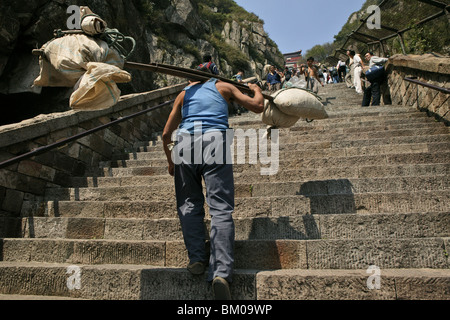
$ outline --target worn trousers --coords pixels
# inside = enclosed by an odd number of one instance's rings
[[[359,67],[355,67],[354,74],[354,79],[353,77],[354,83],[354,85],[357,93],[359,94],[363,93],[361,81],[361,77],[362,67],[358,66]]]
[[[205,201],[202,180],[204,181],[206,192],[206,200],[211,218],[209,265],[207,281],[211,281],[216,277],[222,277],[231,283],[234,260],[235,225],[232,216],[234,209],[234,185],[232,164],[228,164],[223,160],[223,164],[217,163],[208,164],[204,158],[201,164],[195,164],[194,162],[184,161],[180,164],[176,164],[174,172],[177,207],[185,244],[188,252],[190,263],[201,262],[206,262],[208,254],[205,249],[206,234],[204,221],[205,215],[204,205]],[[197,153],[199,150],[198,144],[201,144],[201,151],[204,156],[211,150],[211,143],[206,138],[205,141],[196,141],[191,145],[194,152],[194,144],[197,143]],[[224,141],[225,155],[229,150],[226,141]]]
[[[381,98],[380,83],[378,80],[372,82],[371,85],[364,90],[364,94],[362,104],[362,106],[370,106],[372,100],[372,106],[379,106],[381,102]]]

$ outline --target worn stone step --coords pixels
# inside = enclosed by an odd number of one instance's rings
[[[80,265],[78,270],[67,264],[22,263],[0,262],[0,277],[3,281],[0,292],[4,294],[52,296],[98,300],[210,300],[214,298],[211,287],[205,280],[205,276],[191,276],[186,269],[130,265]],[[425,299],[436,300],[449,299],[449,271],[445,269],[402,269],[398,270],[386,269],[380,270],[380,287],[369,289],[367,283],[373,272],[365,268],[361,270],[293,270],[262,271],[254,270],[235,270],[233,281],[230,287],[233,300],[379,300],[417,300]],[[68,288],[67,282],[71,276],[80,278],[81,286]],[[369,284],[377,285],[375,281]]]
[[[258,299],[265,300],[376,300],[450,300],[450,269],[379,269],[375,269],[353,270],[288,270],[266,271],[259,272],[256,277],[256,283]],[[380,277],[368,278],[375,275],[376,271]],[[379,287],[377,284],[375,279],[379,279]]]
[[[444,150],[450,150],[450,136],[448,141],[443,142],[396,144],[388,144],[357,147],[327,148],[314,148],[309,149],[305,146],[298,148],[296,144],[281,145],[279,148],[279,158],[284,159],[290,157],[306,157],[311,158],[334,157],[339,157],[363,155],[413,153],[428,152],[436,152]],[[124,155],[117,155],[113,157],[111,161],[118,162],[122,162],[128,160],[166,160],[166,156],[163,150],[159,150],[152,152],[129,153]],[[249,146],[247,142],[244,148],[234,148],[234,158],[235,164],[243,155],[246,161],[250,161],[250,159],[257,159],[261,158],[258,146]],[[109,163],[102,162],[100,166],[107,166]],[[267,155],[270,155],[272,146],[270,146]],[[325,144],[314,144],[318,147],[326,145]],[[267,154],[263,152],[263,157]]]
[[[234,172],[234,179],[235,183],[282,182],[304,180],[315,180],[313,181],[321,180],[367,178],[402,177],[412,176],[416,177],[423,176],[441,176],[450,174],[450,163],[444,164],[428,164],[385,166],[371,166],[359,167],[314,169],[281,170],[275,175],[267,176],[255,175],[254,172]],[[146,176],[139,176],[135,175],[116,177],[78,177],[70,179],[70,185],[75,188],[84,187],[108,187],[150,185],[173,184],[173,177],[167,174],[162,175]]]
[[[269,175],[277,174],[280,170],[289,169],[299,169],[303,168],[314,169],[334,167],[364,166],[379,165],[410,164],[441,163],[447,163],[449,160],[450,150],[436,150],[436,152],[422,152],[419,148],[419,152],[409,153],[393,153],[370,155],[363,155],[309,158],[307,155],[301,157],[289,156],[282,157],[275,154],[267,155],[267,164],[262,164],[258,158],[252,160],[253,164],[247,163],[241,164],[236,162],[233,167],[234,172],[241,172],[248,169],[256,174]],[[149,170],[147,174],[140,174],[143,175],[165,174],[164,169],[155,169],[159,167],[167,167],[167,159],[149,159],[147,160],[128,160],[112,161],[102,162],[101,167],[105,176],[112,176],[115,168],[128,168],[145,167]]]
[[[329,122],[317,123],[314,125],[308,125],[296,126],[286,129],[279,129],[281,137],[288,135],[299,135],[307,133],[310,134],[322,134],[320,135],[328,134],[330,135],[346,133],[346,134],[384,131],[389,130],[395,131],[411,129],[420,130],[418,129],[439,128],[443,130],[443,132],[448,133],[449,129],[442,124],[437,124],[433,121],[423,121],[408,123],[410,122],[398,120],[400,121],[394,123],[375,121],[373,123],[355,122],[348,122],[336,124],[330,124]],[[158,139],[157,141],[145,141],[134,144],[137,146],[151,146],[157,144],[162,144],[162,140]],[[266,126],[262,125],[259,127],[254,129],[264,130]],[[240,129],[237,126],[232,129]],[[242,128],[245,134],[246,128]]]
[[[450,190],[436,191],[428,191],[424,190],[419,192],[375,193],[331,195],[259,197],[244,197],[235,199],[235,210],[233,214],[235,218],[273,217],[292,216],[311,214],[377,213],[443,212],[447,211],[450,198]],[[175,198],[162,201],[137,200],[131,201],[120,201],[116,200],[71,201],[25,202],[22,211],[22,217],[35,216],[49,216],[119,218],[146,218],[150,219],[171,218],[177,217]],[[206,212],[209,213],[208,207],[205,205]]]
[[[137,265],[85,265],[73,266],[69,264],[64,264],[5,262],[0,262],[0,278],[2,282],[0,293],[7,294],[58,296],[96,300],[213,300],[213,295],[211,287],[206,281],[205,276],[193,276],[184,268],[174,268]],[[233,298],[237,300],[256,300],[256,270],[235,270],[233,277],[233,283],[230,288]],[[79,288],[73,285],[69,288],[67,283],[70,276],[79,277],[81,284]]]
[[[448,143],[450,140],[449,134],[435,134],[437,135],[414,136],[409,136],[387,137],[374,139],[374,138],[362,140],[360,139],[335,141],[329,140],[313,142],[308,142],[300,144],[294,143],[279,143],[279,150],[294,150],[299,151],[303,150],[307,151],[314,150],[335,150],[341,148],[370,148],[374,146],[389,145],[394,145],[430,143]],[[133,151],[119,152],[112,155],[117,158],[112,160],[136,159],[140,153],[147,153],[149,158],[162,158],[165,154],[162,145],[163,144],[145,147],[138,147]],[[248,145],[244,146],[248,149]]]
[[[332,128],[339,128],[345,126],[355,127],[368,126],[390,125],[399,124],[407,124],[434,123],[436,122],[434,118],[427,117],[426,114],[418,112],[413,112],[411,113],[406,113],[386,115],[359,115],[355,117],[334,117],[323,120],[316,120],[312,122],[308,122],[300,120],[293,127],[284,130],[296,131],[301,130],[325,128],[331,129]],[[260,118],[248,119],[238,122],[230,122],[230,127],[236,129],[241,128],[245,129],[254,128],[265,128],[266,126]]]
[[[446,176],[440,176],[436,177],[406,177],[355,179],[341,179],[317,181],[285,182],[250,183],[235,183],[235,197],[268,197],[301,195],[305,196],[326,195],[339,195],[337,194],[349,195],[359,193],[394,192],[415,192],[423,190],[450,190],[450,177]],[[46,195],[46,199],[50,200],[83,201],[106,201],[110,200],[133,201],[153,200],[157,201],[174,200],[175,190],[174,184],[163,184],[153,185],[137,185],[110,187],[66,188],[57,188],[47,189]]]
[[[448,254],[445,253],[449,243],[449,238],[421,238],[419,239],[362,239],[340,240],[249,240],[235,241],[235,268],[240,269],[355,269],[366,268],[372,264],[382,268],[449,268]],[[178,241],[97,240],[63,239],[15,239],[7,238],[2,240],[3,261],[85,264],[132,264],[171,267],[186,267],[189,262],[184,242]]]
[[[292,132],[292,134],[280,135],[279,140],[279,145],[290,144],[321,143],[348,143],[353,140],[359,141],[363,140],[380,139],[389,139],[395,143],[395,138],[405,141],[413,141],[417,137],[441,135],[449,135],[449,128],[440,126],[436,127],[434,126],[430,128],[412,128],[393,130],[367,131],[347,133],[339,133],[331,134],[325,130],[322,132],[307,133],[309,132]],[[149,143],[144,141],[143,145],[138,146],[139,151],[158,151],[163,150],[162,143],[152,144],[149,146],[144,146]],[[258,143],[264,140],[258,139]],[[425,138],[429,140],[433,138]]]
[[[367,126],[376,126],[382,124],[386,125],[393,124],[425,124],[433,123],[438,124],[434,118],[428,117],[426,113],[415,111],[407,111],[391,112],[387,113],[383,111],[379,112],[362,112],[358,113],[343,110],[336,112],[329,112],[329,118],[320,120],[315,120],[311,122],[301,119],[289,128],[282,129],[287,131],[296,130],[303,128],[311,128],[320,127],[329,128],[329,129],[342,127],[344,124],[350,127]],[[251,128],[265,128],[268,126],[261,121],[261,116],[256,116],[252,118],[247,118],[239,122],[233,122],[229,121],[230,127],[235,129],[240,128],[246,129]],[[444,125],[442,122],[438,125]]]
[[[450,212],[431,212],[427,213],[381,214],[302,215],[271,218],[235,218],[236,240],[266,240],[289,239],[294,240],[329,239],[386,239],[405,238],[450,237]],[[79,239],[132,240],[161,240],[170,241],[183,239],[179,218],[154,219],[94,218],[63,217],[30,217],[19,220],[22,238],[56,238]],[[206,235],[210,234],[210,218],[205,219]]]

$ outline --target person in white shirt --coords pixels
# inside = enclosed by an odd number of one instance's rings
[[[354,76],[354,67],[353,58],[354,57],[350,56],[350,51],[346,51],[348,52],[346,53],[349,58],[349,65],[348,63],[349,71],[345,78],[345,80],[347,87],[353,89],[354,87],[353,74]]]
[[[366,60],[369,61],[369,68],[371,68],[376,65],[383,65],[389,60],[386,58],[384,58],[376,56],[371,52],[367,52],[365,56]]]
[[[352,49],[349,53],[350,58],[353,59],[354,71],[353,78],[354,76],[354,85],[357,93],[359,94],[363,94],[361,80],[361,74],[363,67],[364,69],[364,64],[359,54],[357,54]]]
[[[339,82],[344,82],[347,73],[346,66],[346,62],[342,60],[340,60],[337,65],[336,68],[338,71],[339,78]]]

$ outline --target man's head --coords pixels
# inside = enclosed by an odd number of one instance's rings
[[[356,52],[352,50],[348,50],[347,53],[347,55],[351,57],[355,56]]]
[[[374,56],[373,52],[367,52],[365,55],[366,60],[369,61],[370,61],[370,59]]]
[[[203,57],[203,62],[208,62],[212,61],[212,56],[209,54],[205,54]]]
[[[308,67],[309,66],[311,66],[314,62],[314,60],[315,62],[314,57],[309,57],[307,60]]]

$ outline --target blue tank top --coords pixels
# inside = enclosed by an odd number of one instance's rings
[[[201,134],[208,130],[226,131],[229,127],[228,120],[228,103],[219,92],[216,87],[217,79],[213,78],[205,83],[187,87],[184,89],[185,95],[182,110],[182,120],[179,129],[187,130],[190,134],[200,133],[199,127],[194,128],[195,121],[196,122],[201,124]]]

